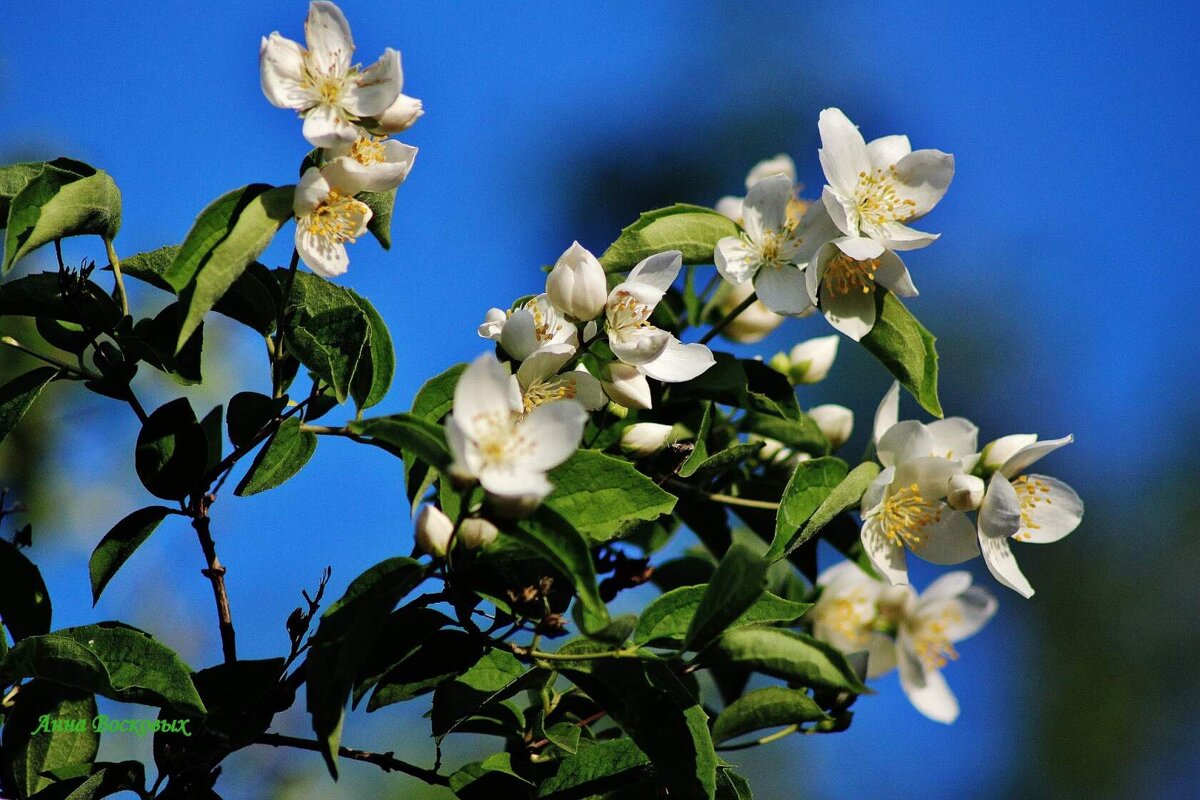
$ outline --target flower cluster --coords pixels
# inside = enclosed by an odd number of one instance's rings
[[[345,273],[349,262],[346,246],[365,232],[374,212],[361,193],[391,192],[407,178],[418,149],[386,137],[409,128],[423,113],[421,101],[401,93],[403,79],[399,52],[389,48],[373,65],[365,69],[352,62],[354,47],[348,22],[336,4],[322,0],[311,2],[305,25],[306,48],[276,32],[262,39],[260,50],[260,77],[264,95],[274,106],[295,110],[303,119],[303,135],[316,149],[315,164],[306,169],[295,192],[294,209],[296,220],[295,248],[303,262],[316,273],[331,278]]]

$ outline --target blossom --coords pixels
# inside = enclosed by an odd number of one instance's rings
[[[445,557],[447,552],[454,529],[454,524],[438,507],[426,504],[420,509],[415,524],[415,541],[418,548],[424,552],[437,558]]]
[[[823,592],[811,612],[814,634],[845,652],[868,652],[868,678],[879,677],[898,667],[901,687],[916,709],[930,719],[949,724],[958,717],[959,705],[941,672],[948,662],[959,657],[954,645],[977,633],[997,611],[997,600],[983,588],[973,586],[970,574],[964,571],[949,572],[932,583],[919,595],[909,586],[887,587],[850,561],[843,561],[817,577]]]
[[[533,353],[521,363],[516,375],[522,394],[523,409],[527,412],[542,404],[565,399],[578,401],[585,409],[595,410],[603,406],[606,401],[601,382],[581,366],[560,374],[559,370],[574,356],[575,349],[572,345],[561,343],[547,346]]]
[[[813,420],[834,449],[838,448],[848,440],[853,430],[854,416],[851,410],[843,406],[835,404],[824,404],[809,409],[807,413]]]
[[[375,64],[365,70],[351,63],[354,47],[348,22],[338,7],[330,2],[316,0],[310,4],[305,26],[307,49],[275,32],[262,39],[260,51],[260,77],[264,95],[275,107],[295,109],[304,118],[303,135],[313,146],[328,147],[337,143],[354,141],[359,135],[358,123],[363,118],[381,114],[396,102],[402,87],[400,54],[389,47]]]
[[[576,328],[568,323],[544,293],[533,297],[516,310],[506,314],[503,310],[495,308],[488,310],[484,323],[477,330],[481,337],[498,342],[508,355],[521,362],[542,347],[566,343],[574,347],[579,342]]]
[[[756,183],[765,178],[775,175],[783,175],[792,181],[796,181],[796,168],[791,156],[781,153],[759,162],[750,170],[745,179],[745,187],[747,191]],[[721,198],[715,206],[715,210],[737,222],[742,222],[744,197],[726,196]],[[793,197],[788,206],[789,217],[793,217],[797,220],[802,216],[807,204]]]
[[[886,136],[867,143],[859,131],[840,109],[828,108],[821,112],[818,124],[822,145],[818,155],[827,181],[822,194],[823,205],[839,230],[847,237],[867,237],[888,250],[908,250],[928,246],[938,235],[915,230],[904,224],[928,213],[945,194],[954,174],[954,156],[935,150],[912,151],[908,138],[902,135]]]
[[[827,375],[836,357],[840,338],[836,335],[812,338],[794,345],[788,354],[779,353],[771,359],[770,365],[787,376],[792,384],[812,384],[822,381]]]
[[[950,507],[945,502],[951,477],[963,471],[959,462],[939,457],[921,456],[906,459],[883,470],[867,489],[861,501],[862,527],[859,535],[865,551],[876,569],[893,585],[907,584],[906,548],[927,561],[944,565],[961,563],[979,555],[975,526],[965,514]]]
[[[952,475],[947,488],[947,502],[950,507],[959,511],[973,511],[979,508],[985,495],[986,487],[982,479],[976,476],[967,474]]]
[[[293,209],[296,219],[295,247],[304,262],[313,272],[328,278],[344,274],[348,267],[349,259],[345,244],[354,241],[365,232],[373,211],[368,206],[354,197],[362,188],[361,175],[346,171],[339,159],[321,168],[311,167],[303,174],[294,194]]]
[[[546,293],[551,303],[560,311],[578,321],[594,320],[605,308],[608,292],[606,276],[603,268],[595,256],[576,241],[559,258],[547,278]]]
[[[951,417],[927,423],[912,421],[898,421],[900,383],[893,382],[877,409],[874,419],[874,441],[878,460],[885,467],[892,466],[904,460],[922,456],[937,456],[960,462],[965,473],[971,471],[977,460],[978,427],[963,417]]]
[[[499,531],[497,527],[486,519],[475,517],[470,517],[461,521],[457,539],[467,550],[485,548],[498,538]]]
[[[1011,454],[1002,462],[992,475],[978,513],[979,541],[985,562],[993,575],[999,582],[1026,597],[1033,596],[1034,590],[1019,568],[1010,548],[1009,539],[1036,544],[1052,543],[1071,533],[1082,521],[1083,503],[1070,486],[1052,477],[1026,473],[1027,469],[1047,454],[1073,441],[1073,436],[1040,442],[1034,435],[1019,435],[1023,438],[1006,437],[985,448],[985,463],[999,451],[1011,450]],[[1012,450],[1012,446],[1022,441],[1027,443]]]
[[[373,133],[379,135],[386,135],[399,133],[410,128],[424,114],[423,105],[420,100],[401,93],[392,104],[381,113],[375,116],[374,120],[367,120],[367,127]]]
[[[635,369],[640,375],[636,376],[626,370],[614,370],[614,377],[627,385],[625,394],[643,398],[649,404],[649,391],[645,376],[669,383],[691,380],[704,372],[716,362],[711,352],[704,344],[684,344],[671,334],[650,324],[649,318],[681,270],[682,254],[678,251],[669,251],[650,256],[637,264],[622,283],[612,289],[606,302],[605,317],[609,347],[620,362]]]
[[[337,160],[343,170],[358,177],[362,187],[361,191],[382,192],[396,188],[407,178],[417,153],[417,148],[389,139],[383,139],[369,135],[361,135],[352,142],[340,142],[326,149],[326,158],[331,161]]]
[[[607,395],[618,405],[626,408],[641,409],[651,409],[652,399],[649,384],[644,374],[637,367],[617,362],[607,365],[608,380],[603,381],[602,386]]]
[[[489,494],[536,505],[553,489],[545,473],[567,459],[578,448],[588,414],[579,403],[567,400],[537,405],[526,415],[518,381],[493,354],[485,354],[473,361],[464,371],[455,389],[452,411],[447,420],[447,438],[453,457],[451,473],[459,478],[476,479]]]
[[[754,343],[760,341],[783,322],[785,318],[775,313],[765,306],[761,300],[756,299],[752,304],[727,323],[720,333],[723,338],[740,343]],[[753,293],[754,287],[750,281],[737,285],[722,283],[716,292],[714,305],[723,316],[731,313]]]
[[[640,422],[626,427],[622,432],[619,444],[622,453],[631,457],[642,458],[649,456],[659,451],[667,445],[672,429],[671,425],[649,422]]]
[[[899,256],[872,239],[864,237],[840,237],[822,245],[813,263],[809,265],[805,275],[807,292],[811,302],[818,305],[828,322],[836,329],[857,342],[873,328],[876,319],[875,290],[881,285],[901,297],[914,297],[918,293],[905,266]]]
[[[723,238],[717,243],[714,258],[718,271],[727,282],[736,285],[751,281],[757,294],[767,308],[781,315],[795,316],[807,313],[813,305],[801,273],[818,248],[838,234],[828,216],[814,205],[798,224],[788,219],[787,208],[794,191],[792,182],[786,175],[775,175],[759,181],[750,188],[743,206],[743,233]]]

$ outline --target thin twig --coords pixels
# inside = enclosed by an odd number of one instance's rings
[[[757,299],[757,294],[753,292],[734,309],[717,323],[699,339],[699,344],[705,344],[715,337],[719,333],[737,317],[751,306]]]
[[[679,489],[695,496],[700,497],[712,502],[728,505],[749,508],[776,511],[780,508],[780,502],[758,500],[717,493],[708,492],[681,481],[675,480],[667,480],[666,485],[673,488]]]
[[[387,772],[402,772],[432,785],[449,786],[449,779],[433,770],[426,769],[395,758],[392,752],[382,753],[369,752],[346,747],[339,747],[338,754],[343,758],[372,764]],[[274,733],[263,733],[256,739],[254,743],[280,747],[289,747],[314,752],[323,752],[323,747],[320,742]]]
[[[223,652],[226,663],[231,663],[237,661],[236,648],[236,638],[225,581],[226,570],[219,561],[211,534],[208,510],[213,496],[204,493],[193,502],[191,511],[193,527],[196,531],[208,566],[202,572],[211,582],[218,613],[218,620]]]

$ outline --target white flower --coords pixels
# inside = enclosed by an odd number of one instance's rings
[[[792,181],[796,181],[796,170],[794,162],[789,155],[781,153],[773,157],[759,162],[748,173],[745,180],[745,187],[747,191],[757,182],[773,175],[783,175]],[[726,196],[719,200],[715,207],[716,211],[739,223],[742,221],[744,197]],[[794,214],[798,218],[803,211],[803,203],[793,199],[789,207],[789,215],[794,213],[793,206],[799,206],[799,213]]]
[[[1055,478],[1024,472],[1034,463],[1051,452],[1073,441],[1072,435],[1056,440],[1030,442],[1011,453],[992,475],[978,514],[979,541],[987,567],[999,582],[1026,597],[1032,596],[1034,590],[1019,568],[1009,545],[1009,537],[1021,542],[1043,544],[1055,542],[1072,532],[1082,521],[1083,503],[1071,487]],[[1001,439],[987,448],[994,454]]]
[[[418,514],[415,524],[415,541],[419,549],[428,554],[440,558],[445,557],[454,528],[453,522],[437,507],[428,504],[423,506]]]
[[[341,142],[326,149],[326,156],[329,161],[339,160],[342,168],[349,174],[356,175],[362,187],[361,191],[380,192],[388,191],[400,185],[408,176],[418,149],[391,139],[382,139],[368,135],[361,135],[352,142]]]
[[[819,205],[813,205],[798,225],[788,219],[787,209],[793,195],[793,182],[784,175],[776,175],[759,181],[751,187],[743,205],[743,234],[722,238],[717,244],[714,259],[719,272],[727,282],[736,285],[751,281],[757,294],[767,308],[781,315],[796,316],[808,312],[813,305],[806,287],[802,271],[819,247],[838,234]]]
[[[453,409],[447,420],[447,438],[454,460],[451,470],[456,476],[475,479],[492,495],[540,502],[553,488],[544,474],[567,459],[578,447],[588,415],[580,403],[572,401],[555,402],[537,406],[526,415],[517,379],[491,354],[485,354],[473,361],[464,372],[455,388]]]
[[[470,517],[462,521],[456,539],[466,548],[470,550],[486,548],[498,537],[499,531],[497,527],[486,519],[475,517]]]
[[[898,422],[900,384],[894,381],[877,409],[874,421],[874,441],[879,462],[885,467],[893,466],[905,460],[925,456],[936,456],[960,462],[964,472],[970,472],[977,460],[978,427],[963,417],[950,417],[925,424],[915,421]]]
[[[375,116],[374,122],[369,125],[371,132],[380,135],[396,134],[408,129],[424,114],[423,106],[420,100],[401,93],[393,103],[381,113]]]
[[[912,151],[908,138],[901,135],[883,137],[868,143],[840,109],[830,108],[821,112],[818,125],[822,142],[819,157],[827,182],[822,195],[823,203],[837,227],[847,237],[868,237],[889,250],[908,250],[928,246],[938,235],[917,231],[904,224],[929,212],[945,194],[954,174],[954,156],[935,150]]]
[[[918,596],[909,586],[887,587],[851,562],[845,560],[817,577],[823,592],[811,612],[814,635],[847,653],[868,651],[868,678],[876,678],[898,667],[901,687],[912,704],[927,718],[948,724],[958,718],[959,706],[940,670],[958,655],[953,645],[977,633],[995,613],[998,603],[984,588],[971,586],[971,578],[968,572],[954,571],[939,578]]]
[[[853,430],[854,416],[851,410],[843,406],[835,404],[824,404],[809,409],[807,413],[813,420],[834,449],[838,448],[848,440]]]
[[[786,373],[794,384],[812,384],[822,381],[827,375],[836,357],[840,338],[836,335],[812,338],[795,345],[787,356],[788,366]]]
[[[558,310],[580,322],[595,319],[605,308],[608,292],[606,276],[603,268],[594,255],[584,248],[577,241],[561,255],[547,278],[546,293],[550,301]]]
[[[918,294],[905,265],[897,255],[869,237],[841,237],[825,244],[818,251],[815,261],[807,267],[806,288],[811,302],[818,303],[828,323],[857,342],[872,329],[876,320],[875,291],[877,285],[887,288],[900,297],[912,297]]]
[[[381,114],[397,100],[402,86],[400,54],[389,47],[373,66],[365,70],[351,63],[354,47],[349,26],[343,14],[334,3],[318,0],[311,3],[305,25],[307,49],[275,32],[262,39],[260,51],[260,74],[263,93],[274,106],[297,110],[304,119],[303,136],[316,147],[328,147],[340,142],[351,142],[359,136],[358,121]]]
[[[657,452],[667,445],[672,429],[672,425],[648,422],[642,422],[628,426],[622,432],[619,445],[621,450],[625,455],[637,458],[644,458]]]
[[[727,340],[746,344],[758,342],[775,329],[784,321],[784,317],[773,312],[760,300],[755,300],[751,305],[734,318],[721,330],[720,335]],[[715,306],[723,316],[732,313],[755,289],[750,281],[736,285],[722,282],[715,295]]]
[[[951,508],[960,511],[973,511],[979,508],[985,495],[986,487],[982,479],[976,476],[967,474],[961,474],[952,476],[948,484],[947,493],[947,502]]]
[[[345,244],[354,241],[365,232],[373,211],[368,206],[354,197],[361,189],[360,176],[346,171],[339,160],[322,168],[310,167],[301,178],[294,195],[293,208],[296,219],[295,247],[304,262],[313,272],[328,278],[344,274],[348,267],[349,259]]]
[[[909,459],[885,468],[867,489],[861,501],[862,525],[860,536],[864,549],[877,571],[894,585],[907,583],[906,548],[927,561],[944,565],[961,563],[979,555],[975,527],[966,515],[949,507],[944,501],[951,477],[962,472],[961,463],[944,458],[923,456]]]
[[[542,404],[565,399],[578,401],[587,410],[597,410],[607,402],[600,381],[580,366],[559,375],[559,370],[575,355],[575,348],[568,344],[556,344],[544,347],[532,354],[521,363],[516,376],[522,392],[523,408],[527,412]]]
[[[683,344],[670,333],[649,324],[650,316],[680,271],[682,255],[678,250],[649,256],[635,266],[625,281],[611,290],[606,305],[606,327],[609,345],[616,357],[625,364],[633,367],[644,376],[668,383],[687,381],[700,375],[715,363],[711,351],[703,344]],[[630,391],[649,400],[648,386],[643,393],[640,386]]]
[[[607,395],[618,405],[625,408],[642,409],[651,409],[652,399],[649,384],[644,374],[636,367],[618,362],[607,365],[609,380],[603,382],[603,388]]]
[[[564,343],[575,347],[578,343],[578,334],[576,328],[567,322],[549,301],[547,295],[543,293],[532,298],[510,314],[494,308],[489,311],[484,323],[478,328],[479,336],[499,342],[507,354],[519,361],[523,361],[542,347]]]

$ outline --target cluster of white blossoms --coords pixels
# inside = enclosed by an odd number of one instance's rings
[[[892,585],[907,584],[906,550],[939,565],[961,564],[982,554],[989,570],[999,582],[1028,598],[1035,592],[1016,563],[1008,540],[1041,544],[1055,542],[1072,532],[1082,522],[1083,504],[1073,489],[1057,479],[1027,472],[1028,468],[1050,452],[1074,440],[1071,436],[1042,442],[1033,433],[1004,436],[977,450],[978,428],[963,417],[951,417],[926,424],[912,420],[898,421],[899,384],[892,385],[875,416],[874,439],[877,460],[884,467],[862,498],[861,542],[873,565]],[[977,513],[973,522],[967,513]]]
[[[303,136],[317,149],[316,164],[305,171],[295,192],[296,251],[307,266],[320,276],[333,277],[346,273],[349,261],[346,245],[365,233],[373,212],[360,195],[365,192],[389,192],[401,184],[409,174],[418,149],[386,137],[409,128],[423,113],[421,101],[403,94],[400,53],[390,48],[366,70],[352,62],[354,47],[348,22],[335,4],[318,0],[311,3],[305,25],[306,48],[276,32],[262,39],[260,50],[260,77],[264,95],[274,106],[295,110],[303,119]]]
[[[742,233],[720,240],[714,257],[722,277],[733,287],[751,286],[764,308],[753,313],[757,325],[748,335],[768,332],[778,321],[765,315],[804,316],[818,308],[833,327],[856,341],[870,332],[876,319],[875,290],[879,285],[904,298],[918,293],[897,251],[917,249],[932,243],[938,235],[918,231],[905,224],[930,212],[945,193],[954,175],[954,156],[935,150],[912,151],[908,137],[894,134],[868,142],[839,109],[822,110],[818,125],[823,145],[818,154],[827,181],[819,203],[798,200],[794,162],[784,154],[760,163],[748,174],[746,198],[725,197],[716,205],[718,211],[740,222]]]

